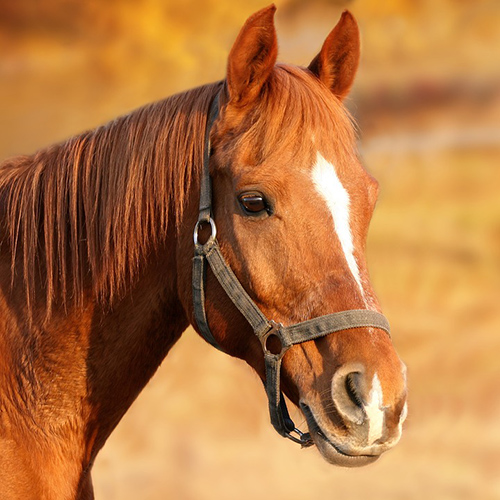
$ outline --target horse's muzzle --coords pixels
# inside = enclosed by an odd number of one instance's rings
[[[406,396],[399,398],[397,403],[384,405],[382,401],[383,397],[378,378],[374,376],[369,391],[362,389],[367,386],[361,366],[348,363],[337,370],[333,377],[332,383],[331,400],[326,401],[309,396],[301,399],[300,406],[306,418],[312,440],[328,463],[349,467],[363,466],[373,462],[384,452],[395,446],[401,437],[402,427],[407,411]]]

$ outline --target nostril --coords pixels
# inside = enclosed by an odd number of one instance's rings
[[[364,422],[365,417],[363,393],[362,389],[364,376],[362,372],[351,365],[342,367],[334,374],[332,381],[332,398],[337,411],[343,418],[345,423],[349,422],[360,425]]]
[[[352,372],[346,375],[345,382],[345,389],[347,394],[353,403],[360,408],[364,407],[363,406],[363,402],[361,397],[359,393],[359,379],[362,375],[358,372]]]

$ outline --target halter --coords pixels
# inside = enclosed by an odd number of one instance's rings
[[[283,356],[291,346],[319,338],[341,330],[364,327],[374,327],[384,330],[389,334],[389,325],[387,319],[380,313],[369,310],[350,310],[326,315],[288,326],[284,326],[267,318],[247,293],[223,257],[216,236],[216,224],[212,217],[212,194],[209,164],[211,150],[210,141],[210,131],[219,113],[219,95],[212,101],[206,126],[200,195],[199,216],[194,229],[194,238],[195,254],[193,259],[192,282],[193,303],[195,319],[201,334],[212,346],[224,352],[213,336],[208,324],[205,307],[206,263],[208,263],[214,275],[233,303],[247,320],[261,343],[265,362],[265,387],[268,398],[271,423],[279,434],[305,447],[312,445],[313,441],[309,433],[304,433],[297,429],[289,414],[284,397],[280,389],[280,369]],[[210,227],[210,235],[205,243],[199,242],[199,229],[208,223]],[[281,347],[278,353],[276,348],[270,349],[270,338],[275,347],[278,339]]]

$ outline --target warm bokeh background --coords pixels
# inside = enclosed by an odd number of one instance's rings
[[[368,169],[377,177],[383,188],[369,238],[369,258],[374,285],[392,325],[394,342],[409,368],[410,412],[401,444],[373,465],[363,469],[345,470],[326,465],[315,450],[303,450],[277,436],[268,423],[265,396],[259,381],[247,366],[217,352],[188,330],[119,426],[98,459],[93,472],[98,500],[158,499],[217,500],[339,498],[344,499],[500,499],[500,3],[496,0],[276,0],[281,60],[306,66],[345,7],[351,9],[361,23],[364,53],[357,82],[348,104],[361,126],[361,146]],[[16,0],[1,0],[0,11],[0,158],[31,151],[99,124],[147,102],[224,76],[226,56],[243,20],[268,1],[200,0]]]

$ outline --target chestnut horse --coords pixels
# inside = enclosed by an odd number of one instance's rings
[[[293,325],[352,312],[375,319],[381,317],[378,302],[370,285],[364,255],[368,227],[377,197],[377,183],[362,167],[356,153],[353,125],[341,102],[352,85],[359,59],[359,32],[354,18],[346,11],[308,68],[276,65],[277,49],[273,5],[249,17],[229,54],[226,79],[157,102],[101,127],[34,154],[5,161],[0,168],[0,490],[2,499],[93,499],[91,469],[99,449],[189,324],[202,331],[193,304],[193,229],[196,225],[204,165],[208,168],[212,184],[210,220],[214,226],[208,236],[196,235],[215,242],[215,222],[219,254],[250,303],[277,327],[274,342],[285,344],[280,332],[291,331]],[[370,463],[399,440],[406,411],[405,370],[382,323],[370,319],[365,326],[359,322],[289,344],[274,382],[304,413],[311,437],[295,438],[303,444],[314,443],[326,460],[334,464],[356,466]],[[229,355],[244,359],[270,387],[263,352],[278,359],[271,342],[262,346],[239,306],[208,267],[203,273],[201,302],[214,343]],[[215,102],[217,116],[208,119]],[[280,416],[288,419],[280,400]]]

